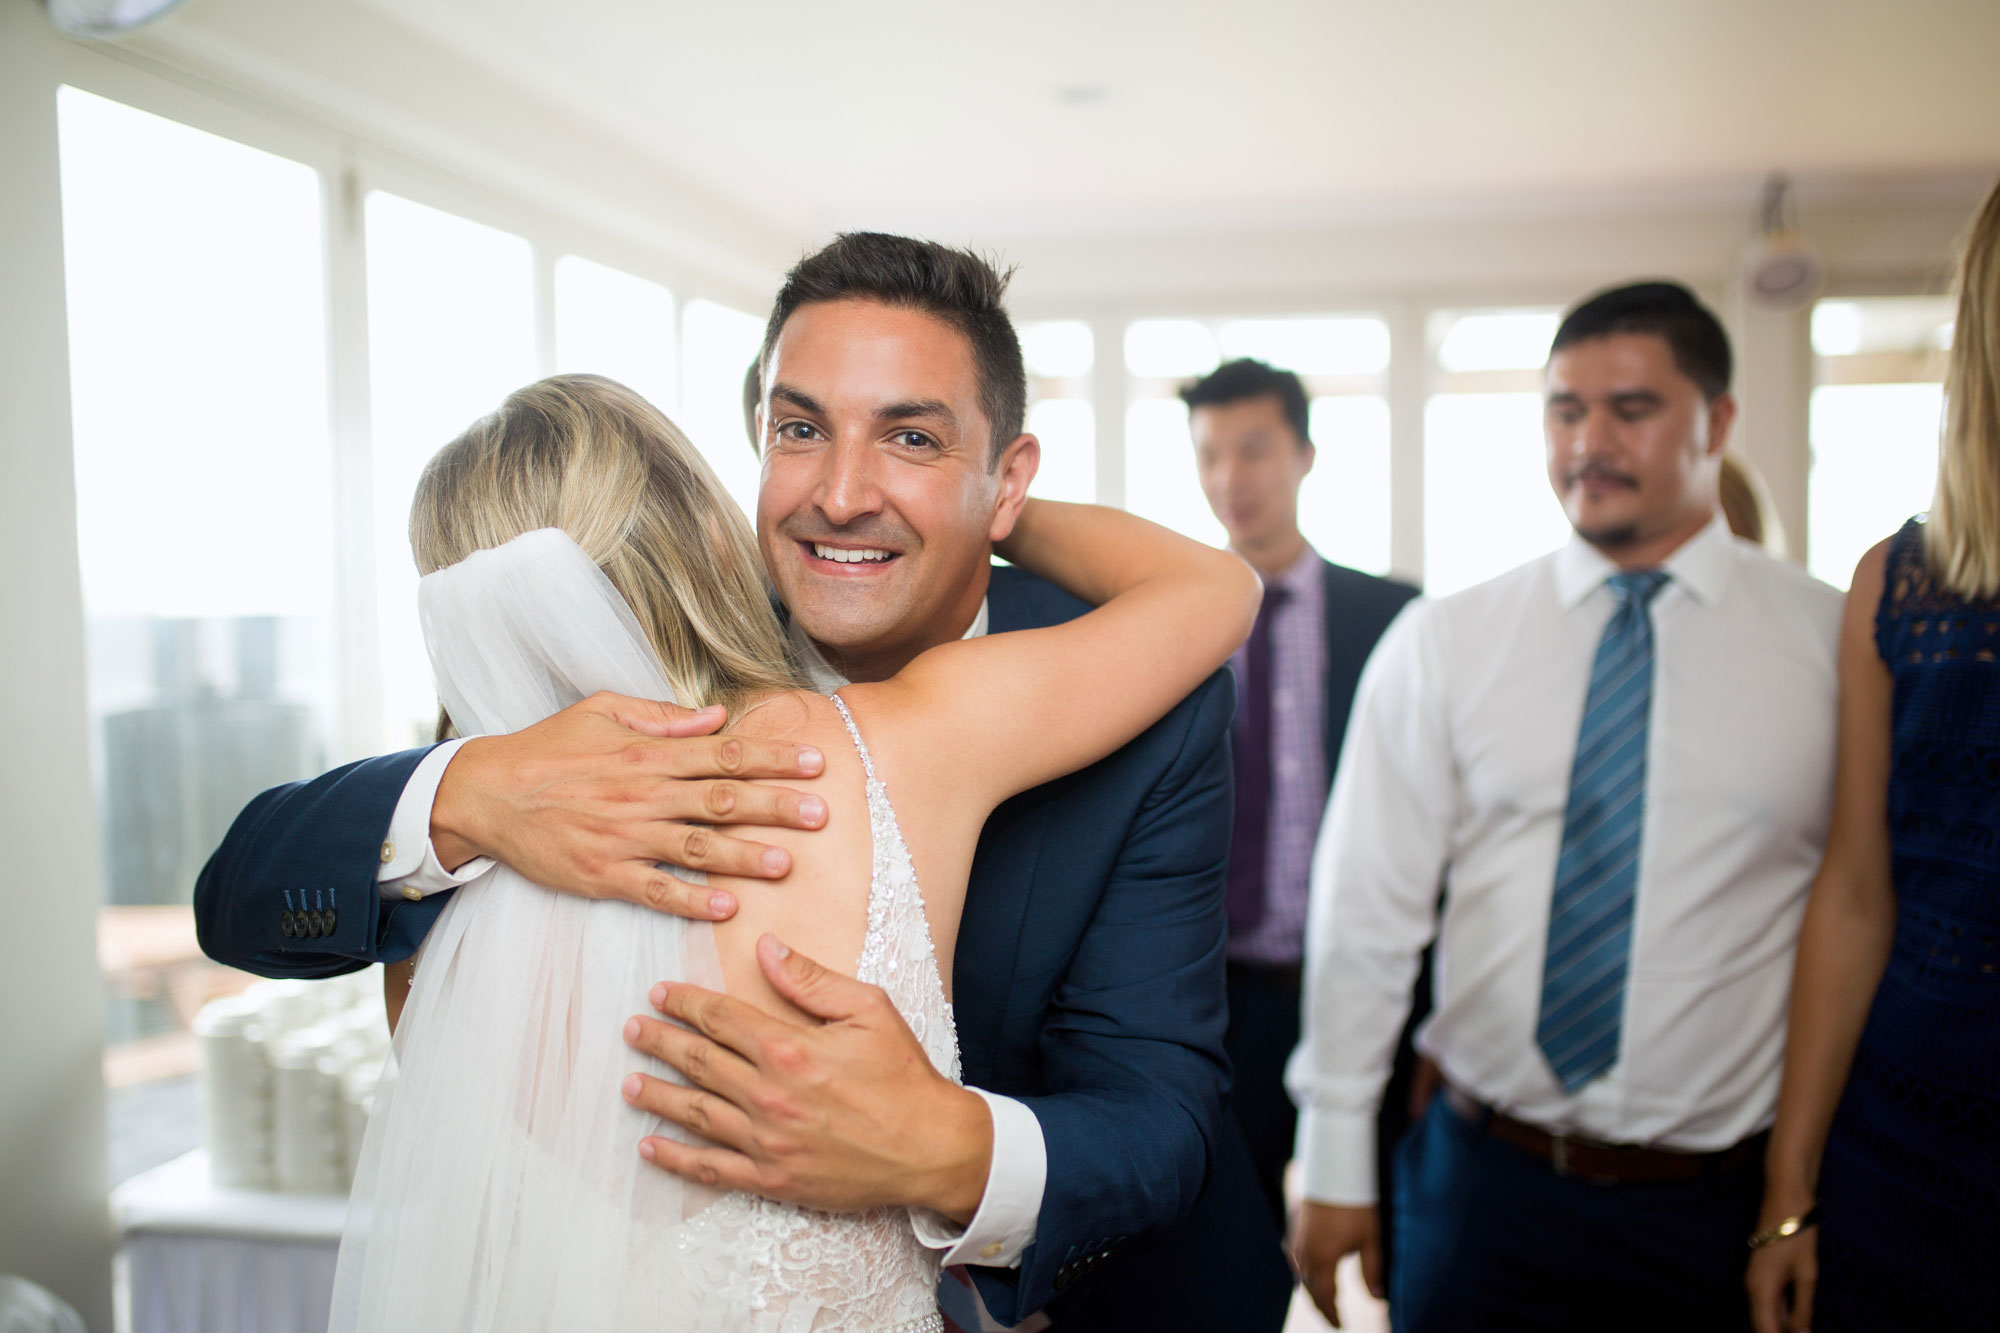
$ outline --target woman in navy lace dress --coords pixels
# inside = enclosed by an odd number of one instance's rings
[[[2000,1329],[2000,659],[2000,189],[1984,205],[1967,244],[1949,371],[1937,493],[1927,523],[1914,520],[1862,558],[1850,592],[1842,640],[1839,767],[1833,828],[1802,931],[1782,1092],[1770,1150],[1765,1203],[1748,1278],[1758,1330]]]

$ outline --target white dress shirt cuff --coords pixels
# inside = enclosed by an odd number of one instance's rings
[[[494,863],[490,858],[478,857],[449,872],[441,864],[430,838],[431,816],[444,771],[465,741],[461,738],[438,745],[428,753],[413,772],[395,809],[388,837],[381,850],[378,886],[382,898],[417,900],[436,892],[461,886],[485,873]]]
[[[1046,1184],[1047,1149],[1039,1121],[1022,1101],[972,1088],[987,1103],[993,1126],[993,1150],[985,1193],[973,1218],[963,1229],[930,1210],[912,1209],[911,1220],[916,1236],[927,1248],[944,1251],[941,1263],[993,1267],[1018,1267],[1024,1250],[1034,1243]]]
[[[1310,1108],[1301,1113],[1296,1146],[1302,1169],[1303,1193],[1306,1201],[1355,1207],[1377,1204],[1376,1151],[1376,1116]]]

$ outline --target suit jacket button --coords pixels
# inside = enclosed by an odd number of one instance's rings
[[[297,926],[294,913],[288,909],[281,912],[281,929],[285,938],[293,938],[297,937]]]
[[[325,924],[325,933],[329,935],[334,932],[337,922],[337,910],[329,908],[324,912]]]
[[[380,849],[380,863],[384,865],[390,864],[393,860],[395,855],[395,847],[393,841],[384,841]]]

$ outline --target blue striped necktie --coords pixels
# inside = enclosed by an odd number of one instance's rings
[[[1551,908],[1536,1042],[1565,1090],[1574,1092],[1611,1067],[1618,1058],[1644,811],[1654,652],[1649,605],[1669,577],[1660,570],[1615,573],[1606,584],[1618,602],[1598,646],[1578,739]]]

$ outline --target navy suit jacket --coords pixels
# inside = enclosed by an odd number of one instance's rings
[[[990,1311],[1010,1324],[1047,1304],[1065,1327],[1096,1323],[1106,1295],[1127,1284],[1228,1292],[1255,1267],[1283,1282],[1278,1252],[1232,1253],[1233,1217],[1263,1212],[1241,1153],[1216,1156],[1226,1091],[1223,889],[1233,809],[1228,735],[1233,685],[1222,670],[1129,745],[1093,766],[1008,800],[989,818],[974,861],[955,959],[954,1000],[966,1082],[1023,1101],[1039,1119],[1048,1151],[1048,1174],[1036,1239],[1015,1270],[972,1269]],[[442,907],[443,893],[418,902],[381,899],[375,879],[381,845],[402,790],[425,750],[371,759],[258,796],[240,816],[198,881],[194,902],[202,946],[216,960],[265,975],[318,977],[409,956]],[[1062,622],[1087,608],[1049,584],[1005,567],[994,571],[988,606],[994,633]],[[1158,1244],[1187,1219],[1198,1201],[1218,1244],[1202,1243],[1195,1267],[1154,1274],[1144,1252],[1191,1248]]]

